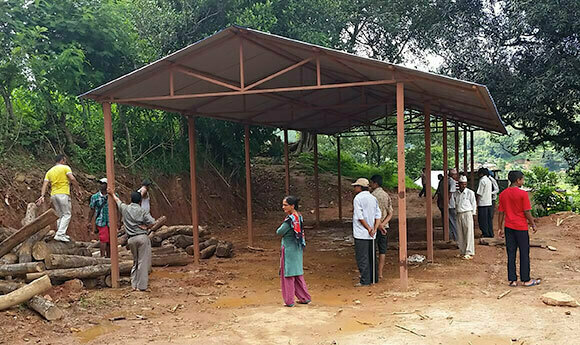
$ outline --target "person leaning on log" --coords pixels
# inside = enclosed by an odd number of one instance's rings
[[[58,154],[55,159],[56,164],[50,169],[46,173],[41,190],[41,194],[35,203],[38,205],[44,203],[44,196],[47,190],[49,182],[51,186],[51,201],[56,212],[59,218],[57,222],[57,231],[54,240],[65,242],[69,242],[70,238],[66,233],[72,216],[71,211],[70,184],[71,182],[75,187],[74,191],[77,196],[80,196],[80,187],[70,168],[67,164],[66,155]]]
[[[148,230],[155,222],[154,218],[140,206],[142,195],[138,192],[131,192],[131,203],[128,205],[124,203],[114,194],[112,189],[108,187],[107,191],[110,197],[114,198],[123,220],[128,238],[127,245],[133,256],[133,266],[131,272],[131,282],[133,290],[146,291],[148,286],[148,276],[152,258],[151,242],[147,234]]]
[[[87,230],[90,232],[94,227],[94,233],[98,233],[100,244],[99,243],[101,257],[105,257],[110,258],[109,220],[107,189],[107,178],[103,178],[99,180],[100,186],[99,191],[91,196],[90,203],[89,220],[87,224]],[[96,212],[95,222],[92,221]]]

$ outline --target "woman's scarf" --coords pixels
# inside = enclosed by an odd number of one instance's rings
[[[303,220],[301,215],[295,216],[297,215],[291,214],[286,217],[285,222],[288,222],[289,224],[292,228],[294,232],[294,235],[298,245],[304,248],[306,244],[305,242],[305,238],[302,224]]]

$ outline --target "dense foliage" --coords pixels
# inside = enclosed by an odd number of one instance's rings
[[[238,24],[305,41],[397,63],[428,63],[434,56],[443,57],[442,73],[488,84],[502,115],[524,134],[503,143],[508,152],[526,150],[540,146],[563,153],[576,173],[569,174],[579,184],[580,171],[575,166],[580,155],[578,84],[578,22],[573,14],[579,12],[579,2],[566,1],[414,0],[288,0],[36,0],[2,0],[0,5],[0,151],[4,155],[20,148],[37,157],[46,157],[63,151],[92,171],[102,171],[104,163],[103,128],[99,104],[78,101],[77,95],[205,37],[231,24]],[[120,106],[112,108],[117,161],[124,167],[172,172],[187,171],[186,121],[177,114]],[[237,172],[243,157],[243,130],[240,125],[201,118],[197,126],[201,157],[211,160],[222,169]],[[371,136],[367,138],[343,138],[343,151],[359,163],[377,167],[391,166],[396,157],[394,139]],[[280,156],[280,138],[269,128],[252,128],[252,154]],[[413,177],[419,176],[425,156],[421,136],[407,136],[407,173]],[[438,170],[442,165],[441,137],[433,136],[433,167]],[[334,138],[320,140],[330,151]],[[564,168],[555,162],[551,168]]]

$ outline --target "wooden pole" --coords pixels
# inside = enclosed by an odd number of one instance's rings
[[[117,240],[117,235],[118,227],[117,220],[119,220],[117,206],[115,201],[112,197],[108,199],[110,242],[111,270],[111,288],[119,288],[119,266]],[[104,120],[104,126],[106,162],[106,172],[108,183],[108,188],[115,192],[115,177],[114,158],[113,135],[111,109],[111,103],[106,102],[102,104]]]
[[[443,193],[443,219],[442,219],[444,234],[444,240],[449,242],[449,189],[448,160],[448,142],[447,119],[447,115],[443,115],[443,121],[442,125],[443,129],[443,168],[444,172]]]
[[[191,211],[193,235],[194,257],[194,261],[197,265],[200,259],[199,240],[199,226],[197,190],[196,165],[196,146],[195,123],[195,118],[191,116],[188,119],[189,154],[190,164],[190,181],[191,203]]]
[[[474,192],[475,190],[475,182],[474,163],[474,133],[472,130],[470,133],[470,166],[471,164],[470,170],[470,174],[471,188]]]
[[[430,104],[426,104],[424,110],[425,141],[425,165],[426,183],[425,187],[426,191],[426,215],[427,249],[427,258],[429,262],[434,262],[433,237],[433,229],[432,206],[432,197],[431,174],[431,140],[430,117]]]
[[[467,143],[467,131],[468,130],[464,129],[463,134],[463,171],[466,177],[467,175],[468,168],[467,161],[468,156]]]
[[[341,153],[340,142],[340,138],[338,135],[337,140],[337,161],[338,189],[337,187],[338,193],[338,202],[337,200],[338,208],[338,213],[339,221],[343,222],[342,221],[342,196],[341,175]]]
[[[288,131],[286,128],[284,131],[284,147],[285,167],[285,186],[286,196],[290,195],[290,181],[289,162],[288,141]]]
[[[408,286],[407,244],[407,230],[406,207],[405,165],[405,159],[404,118],[404,83],[397,83],[396,93],[397,107],[397,147],[398,169],[398,209],[399,239],[399,255],[400,281],[402,289],[406,290]]]
[[[455,124],[455,128],[454,139],[455,139],[454,146],[455,164],[455,168],[458,172],[460,171],[459,166],[460,168],[459,161],[459,128],[457,124]]]
[[[313,147],[314,151],[313,155],[314,155],[314,169],[315,191],[315,209],[316,227],[318,227],[320,222],[320,208],[319,206],[320,202],[319,185],[319,181],[318,158],[318,146],[317,133],[314,133],[314,143]]]
[[[245,144],[245,157],[246,179],[246,199],[247,217],[248,239],[248,245],[253,247],[253,235],[252,212],[252,206],[251,183],[251,175],[250,152],[250,144],[249,140],[250,132],[249,125],[245,125],[245,134],[244,138]]]

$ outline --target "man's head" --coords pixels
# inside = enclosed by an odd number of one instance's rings
[[[369,181],[365,178],[360,178],[355,181],[355,182],[351,184],[354,188],[355,193],[357,194],[363,191],[368,191],[369,189]]]
[[[483,168],[478,169],[478,176],[481,177],[486,176],[488,175],[488,171],[487,169],[482,167]]]
[[[60,154],[55,157],[55,163],[60,164],[66,164],[66,156],[64,154]]]
[[[456,169],[450,169],[449,172],[449,176],[455,180],[459,179],[458,178],[458,174]]]
[[[518,170],[513,170],[508,173],[508,179],[512,185],[517,185],[515,186],[519,187],[523,186],[524,182],[524,173]]]
[[[149,187],[152,183],[149,179],[145,179],[143,180],[141,185],[147,187]]]
[[[131,202],[133,203],[140,204],[142,197],[140,193],[135,191],[131,192]]]
[[[102,193],[105,194],[107,193],[107,189],[108,183],[107,178],[101,178],[99,181],[99,188]]]
[[[370,180],[369,185],[371,190],[374,190],[380,187],[382,187],[383,179],[381,175],[373,175]]]
[[[467,177],[465,175],[461,175],[459,178],[459,189],[462,193],[464,191],[467,186]]]
[[[438,176],[438,180],[442,180],[444,176],[443,174],[439,174]]]

